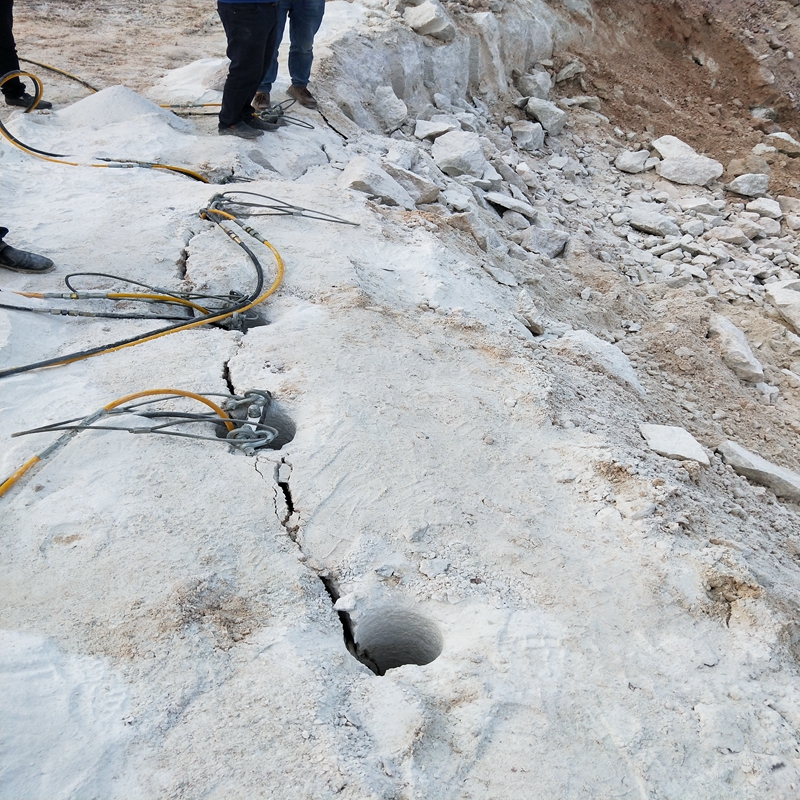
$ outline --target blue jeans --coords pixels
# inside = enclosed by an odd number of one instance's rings
[[[276,24],[276,43],[272,57],[258,91],[269,93],[278,73],[278,49],[284,32],[287,15],[289,19],[290,45],[288,63],[290,77],[293,85],[304,86],[308,85],[313,59],[313,41],[323,19],[325,8],[325,0],[279,0]]]

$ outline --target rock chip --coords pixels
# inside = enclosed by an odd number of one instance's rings
[[[796,333],[800,335],[800,279],[768,284],[766,288],[766,295],[769,300],[782,316],[794,329]]]
[[[525,113],[539,122],[547,132],[549,134],[554,136],[559,134],[567,120],[567,114],[555,104],[549,101],[538,98],[530,97],[525,107]]]
[[[769,487],[777,495],[800,503],[800,474],[779,466],[751,452],[731,441],[724,441],[717,449],[722,455],[726,463],[730,465],[738,474],[742,475],[755,482]]]
[[[663,136],[653,141],[652,146],[662,156],[662,161],[655,165],[656,172],[660,176],[675,183],[687,185],[706,185],[723,174],[724,170],[722,164],[715,160],[699,154],[687,144],[673,136]]]
[[[474,133],[455,130],[444,134],[436,139],[432,147],[431,153],[437,166],[446,174],[452,177],[463,175],[470,175],[480,179],[488,167],[479,136]]]
[[[420,572],[430,579],[432,579],[444,573],[448,570],[450,563],[448,560],[441,558],[435,558],[422,560],[419,567]]]
[[[649,150],[644,149],[637,151],[624,151],[618,155],[614,162],[614,166],[621,171],[632,174],[636,174],[644,171],[646,163],[650,156]]]
[[[764,174],[748,173],[735,178],[725,187],[732,192],[747,197],[758,197],[763,196],[767,192],[769,184],[769,176]]]
[[[392,206],[400,206],[409,210],[415,207],[414,200],[406,190],[384,170],[365,156],[360,156],[352,159],[344,169],[338,180],[340,186],[353,189],[367,194],[381,203]]]
[[[650,424],[640,424],[639,429],[648,446],[657,453],[666,457],[679,460],[693,460],[707,466],[711,463],[702,447],[690,433],[681,427]]]
[[[709,335],[713,338],[717,338],[721,349],[724,363],[742,380],[747,382],[756,383],[763,381],[764,375],[762,366],[753,353],[748,343],[744,333],[725,317],[720,315],[713,315],[709,327]]]
[[[633,207],[629,213],[629,224],[634,228],[643,232],[661,236],[681,236],[680,228],[669,218],[657,212],[649,210],[643,207]]]
[[[563,251],[569,239],[569,234],[563,230],[541,228],[532,226],[524,232],[520,243],[522,247],[531,252],[553,258],[559,256]]]
[[[512,123],[510,127],[512,133],[512,137],[519,149],[530,151],[536,151],[542,148],[544,144],[544,129],[540,123],[527,120],[520,120]]]
[[[414,6],[407,6],[403,14],[403,19],[410,28],[421,35],[429,35],[446,42],[452,41],[455,36],[455,27],[444,9],[438,0],[425,0],[421,4]]]
[[[627,356],[616,346],[600,339],[586,330],[567,331],[560,339],[548,345],[555,351],[571,355],[578,363],[587,362],[595,366],[608,375],[630,386],[642,396],[646,393],[640,382]]]

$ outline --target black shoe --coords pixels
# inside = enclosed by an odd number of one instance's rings
[[[17,272],[24,273],[45,273],[54,269],[54,263],[51,259],[32,253],[17,249],[9,245],[5,245],[0,251],[0,267]]]
[[[277,130],[279,126],[276,122],[268,121],[259,116],[253,116],[246,121],[247,125],[259,131],[273,131]]]
[[[243,120],[234,125],[228,126],[218,125],[218,131],[219,135],[232,135],[247,139],[254,139],[263,135],[263,130],[257,130],[255,126],[251,126]]]
[[[15,97],[6,96],[5,101],[7,105],[27,108],[31,106],[36,98],[27,93],[23,93],[21,96]],[[40,100],[35,110],[44,110],[52,108],[52,103],[45,100]]]

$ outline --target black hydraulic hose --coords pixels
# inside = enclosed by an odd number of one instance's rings
[[[52,358],[17,367],[0,370],[0,379],[42,368],[71,362],[135,344],[150,338],[174,332],[186,328],[192,328],[204,323],[217,322],[232,316],[238,311],[250,306],[260,295],[264,285],[264,276],[263,267],[253,252],[234,232],[227,229],[216,219],[209,217],[237,244],[245,251],[255,267],[257,275],[257,287],[252,293],[234,306],[223,312],[216,312],[181,323],[171,325],[131,337],[66,355]]]

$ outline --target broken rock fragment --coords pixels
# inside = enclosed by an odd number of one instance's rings
[[[747,197],[758,197],[763,196],[767,192],[769,184],[769,175],[752,173],[741,175],[735,178],[727,185],[727,189],[736,194]]]
[[[768,143],[779,151],[791,157],[795,157],[800,156],[800,143],[790,135],[784,132],[777,132],[767,136]]]
[[[360,156],[351,160],[340,175],[338,182],[340,186],[362,192],[381,203],[392,206],[400,206],[409,210],[415,207],[414,200],[406,190],[393,178],[376,164],[366,157]]]
[[[440,191],[437,185],[423,177],[409,170],[404,169],[389,161],[383,161],[383,169],[408,192],[417,205],[436,202]]]
[[[646,393],[640,382],[627,356],[616,346],[602,340],[585,330],[566,332],[563,337],[549,345],[556,352],[571,356],[577,363],[587,363],[594,366],[606,374],[630,386],[642,396]]]
[[[677,224],[667,217],[657,212],[651,211],[644,208],[634,208],[630,210],[629,224],[634,228],[643,232],[661,236],[680,236],[681,232]]]
[[[768,284],[767,289],[767,297],[785,320],[793,327],[795,332],[800,334],[800,279]]]
[[[726,462],[738,473],[757,483],[769,487],[777,495],[800,503],[800,474],[779,466],[751,452],[731,441],[725,441],[717,448]]]
[[[722,175],[724,170],[721,163],[708,157],[700,155],[690,146],[674,136],[663,136],[653,141],[652,146],[661,155],[662,159],[655,167],[658,175],[666,179],[679,184],[704,186]]]
[[[410,5],[404,10],[403,19],[410,28],[420,35],[428,35],[446,42],[452,41],[455,36],[455,27],[441,4],[436,0],[426,0],[417,6]]]
[[[549,74],[544,71],[537,71],[533,73],[522,75],[518,82],[518,88],[521,94],[525,97],[534,97],[546,100],[552,87],[552,81]]]
[[[687,431],[681,427],[649,424],[640,424],[639,429],[648,446],[657,453],[668,458],[679,460],[693,460],[706,466],[710,464],[709,460],[700,443]]]
[[[519,213],[531,220],[535,220],[537,216],[537,212],[535,208],[527,202],[521,201],[499,192],[488,192],[483,199],[495,206],[496,206]]]
[[[724,363],[742,380],[747,382],[756,383],[763,381],[764,377],[763,368],[752,352],[744,333],[725,317],[716,314],[712,319],[709,328],[709,335],[718,340]]]
[[[544,129],[540,123],[523,120],[512,123],[510,127],[513,139],[520,150],[534,151],[541,149],[544,144]]]
[[[543,127],[547,133],[554,136],[559,134],[563,128],[567,120],[567,113],[550,101],[532,97],[528,101],[525,107],[526,114],[539,122]]]
[[[432,147],[431,153],[437,166],[446,174],[452,177],[463,175],[470,175],[477,178],[481,178],[488,167],[479,136],[474,133],[453,130],[437,138]]]
[[[625,151],[619,154],[614,162],[614,166],[620,171],[632,174],[642,173],[645,169],[645,165],[650,156],[649,150],[642,149],[638,151]]]
[[[521,246],[528,251],[552,258],[559,256],[563,251],[569,239],[569,234],[564,231],[553,229],[546,229],[532,226],[524,232],[521,242]]]

